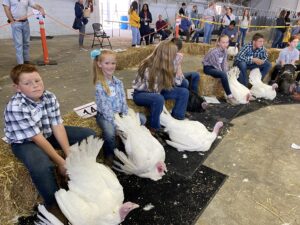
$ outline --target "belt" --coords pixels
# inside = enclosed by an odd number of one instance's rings
[[[27,19],[23,19],[25,20],[17,20],[17,22],[27,22]]]

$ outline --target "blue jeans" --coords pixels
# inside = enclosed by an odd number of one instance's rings
[[[83,45],[85,33],[85,26],[83,23],[81,27],[79,30],[79,46],[82,47]]]
[[[197,93],[198,93],[198,87],[200,78],[200,74],[196,72],[186,72],[188,73],[184,73],[185,78],[182,82],[181,86],[178,87],[183,87],[189,89],[190,89],[189,86],[190,88],[189,79],[191,82],[191,90],[192,90]]]
[[[53,205],[56,201],[54,195],[54,193],[58,190],[58,186],[55,177],[55,168],[54,164],[45,152],[38,146],[33,142],[29,141],[21,144],[12,144],[11,146],[14,154],[25,166],[28,170],[32,179],[32,180],[38,191],[44,200],[45,205],[48,206]],[[94,131],[88,128],[73,127],[69,126],[65,126],[66,131],[70,145],[72,145],[92,135],[95,136],[96,134]],[[55,149],[61,149],[53,134],[48,140],[52,145]]]
[[[17,62],[18,64],[22,64],[25,62],[23,61],[28,61],[30,60],[29,51],[30,31],[29,23],[28,20],[24,22],[15,22],[11,24],[12,32],[12,36],[14,43],[16,51],[16,56]]]
[[[172,116],[177,119],[184,119],[188,101],[189,93],[188,89],[183,88],[175,87],[170,90],[162,90],[161,93],[162,94],[150,92],[140,91],[135,90],[133,94],[133,99],[135,103],[140,106],[145,106],[150,108],[150,114],[149,123],[151,128],[158,129],[160,128],[160,115],[163,109],[165,99],[175,99],[175,105],[172,110]]]
[[[255,68],[259,68],[260,71],[262,76],[262,80],[269,71],[270,70],[272,66],[270,62],[266,60],[263,65],[251,64],[247,64],[246,62],[242,61],[235,61],[234,64],[236,66],[240,69],[240,72],[238,80],[241,83],[245,86],[247,87],[248,83],[247,69],[249,69],[251,70]]]
[[[248,29],[246,28],[240,28],[240,34],[238,36],[237,43],[239,43],[240,45],[240,40],[241,38],[241,46],[244,46],[244,43],[246,35]]]
[[[107,120],[99,113],[97,113],[96,117],[96,121],[99,127],[101,128],[102,132],[102,137],[104,141],[103,147],[104,153],[104,157],[108,157],[114,155],[114,150],[116,147],[116,131],[115,124]],[[142,115],[141,113],[139,114],[141,123],[143,126],[146,122],[146,118],[143,113]]]
[[[156,32],[162,36],[162,40],[164,40],[169,36],[164,30],[160,30]]]
[[[276,29],[275,32],[275,34],[273,42],[271,47],[274,48],[279,48],[281,43],[282,43],[284,35],[284,32],[283,32],[278,29]]]
[[[226,72],[221,71],[216,69],[212,66],[204,66],[204,73],[211,76],[215,78],[220,78],[223,88],[224,89],[227,96],[231,94],[231,91],[229,86],[228,79]]]
[[[214,24],[209,23],[205,23],[204,26],[204,33],[203,42],[206,43],[210,44],[210,43],[212,32],[214,28]]]
[[[132,35],[132,45],[140,45],[141,36],[140,33],[139,28],[135,27],[132,27],[131,25]]]
[[[204,37],[204,28],[198,28],[194,30],[196,31],[195,32],[192,39],[193,43],[195,40],[197,44],[199,41],[199,37],[202,36]]]

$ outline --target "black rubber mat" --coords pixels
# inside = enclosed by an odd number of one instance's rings
[[[144,179],[133,176],[118,176],[120,181],[124,188],[125,200],[134,202],[140,205],[140,208],[136,209],[130,213],[122,225],[190,225],[195,223],[203,211],[220,188],[226,179],[226,176],[203,165],[197,168],[192,177],[188,179],[177,175],[171,171],[159,181],[155,182],[148,179]],[[148,211],[143,208],[146,206],[154,207]]]

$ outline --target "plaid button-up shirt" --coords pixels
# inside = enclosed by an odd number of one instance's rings
[[[19,92],[14,95],[8,103],[4,112],[5,124],[4,132],[7,139],[9,143],[22,143],[25,141],[32,141],[30,139],[41,132],[46,139],[52,135],[52,125],[57,125],[62,123],[62,119],[60,114],[59,105],[55,95],[49,91],[45,91],[42,96],[40,102],[35,102],[30,99],[23,94]]]
[[[268,55],[266,50],[265,47],[262,46],[261,48],[253,49],[253,47],[252,43],[248,43],[242,47],[238,53],[235,58],[235,61],[239,61],[239,62],[243,61],[247,63],[247,64],[251,64],[253,63],[252,60],[254,58],[258,58],[264,61],[265,61],[268,59]]]

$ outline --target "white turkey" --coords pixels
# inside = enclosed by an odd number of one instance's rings
[[[131,202],[127,202],[123,204],[124,199],[123,188],[112,170],[102,164],[96,162],[96,158],[104,142],[100,139],[90,136],[86,141],[82,141],[80,145],[76,144],[70,147],[70,153],[66,160],[66,165],[67,173],[70,179],[68,183],[69,190],[61,189],[55,193],[56,200],[61,210],[70,222],[73,225],[82,225],[86,224],[93,225],[116,225],[122,222],[131,210],[138,207],[138,205]]]
[[[165,163],[165,152],[163,146],[153,137],[151,133],[146,127],[141,125],[139,117],[132,109],[129,109],[128,115],[119,116],[119,114],[115,114],[115,121],[117,132],[122,140],[125,146],[126,154],[118,149],[115,150],[115,155],[122,163],[117,162],[119,161],[114,161],[114,169],[123,172],[127,174],[134,174],[140,177],[149,178],[155,181],[160,180],[167,170]]]
[[[227,52],[228,56],[233,58],[234,57],[237,55],[238,51],[238,47],[236,46],[229,46],[227,50]]]
[[[209,132],[203,124],[198,121],[193,121],[185,119],[186,120],[178,120],[172,117],[168,110],[164,107],[163,111],[160,116],[160,124],[165,127],[165,130],[168,134],[171,140],[171,141],[167,140],[166,143],[175,148],[179,151],[208,151],[216,138],[218,134],[220,129],[223,125],[223,122],[217,122],[214,127],[213,132]]]
[[[249,80],[249,81],[252,85],[252,87],[250,90],[251,94],[258,98],[263,98],[267,99],[272,100],[276,97],[276,91],[275,89],[279,86],[275,83],[271,86],[263,83],[261,79],[262,77],[261,73],[258,67],[250,71]]]
[[[243,85],[237,80],[240,72],[241,71],[237,68],[239,67],[234,67],[230,69],[227,74],[228,76],[228,80],[230,89],[232,94],[236,101],[240,104],[245,104],[249,103],[249,102],[252,97],[252,96],[249,89]]]

